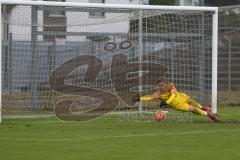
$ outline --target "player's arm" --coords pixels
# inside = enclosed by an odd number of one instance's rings
[[[170,94],[171,92],[171,95],[167,101],[166,102],[168,105],[172,103],[173,100],[177,97],[178,93],[176,88],[174,84],[172,83],[170,83],[171,87]]]
[[[159,101],[161,96],[161,93],[157,90],[159,89],[155,88],[156,91],[151,95],[145,95],[140,97],[140,100],[144,102],[153,101]]]
[[[154,94],[152,95],[148,95],[140,96],[138,93],[137,95],[133,97],[133,101],[136,102],[143,101],[141,102],[155,101],[159,100],[159,97]]]
[[[155,101],[159,100],[159,97],[158,96],[150,95],[145,95],[140,97],[140,101],[146,102],[151,101]]]

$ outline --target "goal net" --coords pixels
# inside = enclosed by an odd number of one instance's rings
[[[159,103],[135,103],[135,99],[140,95],[151,94],[155,85],[160,80],[165,80],[174,83],[179,91],[186,93],[199,102],[206,105],[216,104],[216,85],[212,82],[216,73],[216,63],[211,60],[216,58],[213,53],[216,49],[214,41],[214,20],[215,8],[183,7],[175,7],[116,5],[45,2],[22,2],[15,3],[6,1],[1,4],[2,14],[1,51],[2,69],[1,110],[3,118],[14,117],[24,117],[53,115],[63,120],[87,120],[111,113],[143,113],[156,111],[159,107]]]

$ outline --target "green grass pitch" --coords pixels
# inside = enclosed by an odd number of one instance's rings
[[[0,126],[0,159],[5,160],[224,160],[228,159],[235,160],[240,160],[240,107],[219,107],[219,111],[221,122],[217,123],[212,122],[204,117],[193,117],[194,122],[165,122],[161,123],[153,122],[122,122],[117,120],[111,116],[102,118],[87,122],[65,122],[50,118],[29,120],[24,119],[18,120],[5,120]]]

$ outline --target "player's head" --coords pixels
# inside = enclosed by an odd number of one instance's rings
[[[171,83],[165,80],[163,80],[159,81],[159,82],[155,88],[156,91],[162,93],[160,94],[164,94],[170,92],[172,88],[171,85]]]

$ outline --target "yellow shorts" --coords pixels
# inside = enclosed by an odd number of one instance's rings
[[[189,96],[183,93],[178,93],[173,99],[169,105],[175,109],[178,110],[185,112],[188,112],[190,109],[190,105],[188,104],[190,101],[191,100]]]
[[[177,110],[181,111],[186,112],[190,111],[190,105],[187,103],[182,103],[175,106],[171,106]]]

